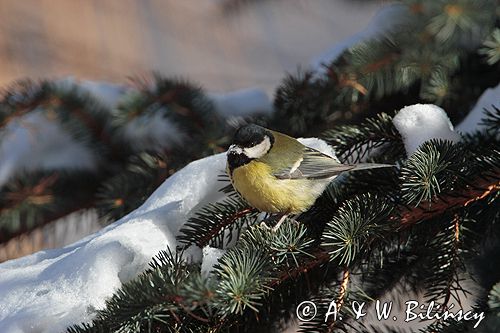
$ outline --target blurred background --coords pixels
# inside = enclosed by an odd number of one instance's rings
[[[181,0],[85,0],[2,0],[0,6],[0,86],[21,78],[51,78],[71,75],[79,78],[124,83],[128,76],[156,70],[167,76],[176,75],[194,80],[210,91],[224,91],[259,86],[271,93],[286,71],[294,71],[299,65],[306,66],[316,57],[334,45],[365,28],[383,1],[322,0]]]

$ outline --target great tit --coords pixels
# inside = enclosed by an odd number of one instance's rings
[[[226,169],[234,188],[245,201],[258,210],[269,213],[278,213],[283,215],[278,224],[282,222],[287,215],[302,213],[309,209],[331,181],[343,171],[388,167],[393,165],[367,163],[357,164],[342,164],[337,160],[314,149],[305,146],[296,139],[281,133],[253,124],[240,127],[236,132],[233,141],[227,152],[227,164]]]

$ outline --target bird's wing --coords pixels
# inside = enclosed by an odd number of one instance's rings
[[[340,163],[335,159],[316,150],[308,147],[304,147],[302,156],[291,166],[274,174],[278,179],[301,179],[305,178],[312,179],[316,179],[329,178],[337,175],[342,172],[355,168],[355,165],[344,164]]]

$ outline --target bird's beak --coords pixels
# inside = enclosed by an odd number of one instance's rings
[[[243,153],[243,149],[240,147],[234,144],[230,146],[227,152],[228,156],[230,154],[235,154],[235,155]]]

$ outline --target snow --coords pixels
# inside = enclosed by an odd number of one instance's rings
[[[112,109],[117,107],[122,97],[128,92],[133,89],[117,84],[113,84],[106,82],[86,80],[78,81],[79,86],[95,97],[102,104],[107,108]]]
[[[324,65],[328,65],[335,60],[347,50],[359,43],[370,39],[382,37],[403,22],[406,14],[407,13],[406,6],[401,4],[389,4],[379,9],[368,25],[365,29],[335,44],[329,49],[318,56],[314,57],[311,61],[312,68],[322,74],[325,70]]]
[[[65,169],[95,170],[97,162],[97,158],[91,150],[83,144],[77,141],[63,129],[57,120],[51,118],[40,109],[33,111],[20,117],[12,119],[0,132],[0,187],[10,180],[10,178],[22,171]]]
[[[106,299],[110,297],[116,289],[142,272],[147,266],[152,257],[162,250],[169,248],[174,251],[177,245],[175,237],[182,226],[199,207],[207,203],[223,199],[225,194],[219,191],[226,183],[218,181],[218,175],[224,172],[226,160],[225,153],[220,153],[191,163],[167,179],[150,197],[142,206],[104,229],[73,244],[60,249],[41,251],[29,256],[5,262],[0,265],[0,332],[46,333],[62,331],[68,326],[93,319],[96,310],[104,307]],[[223,252],[206,247],[203,252],[202,271],[207,275]],[[323,140],[313,139],[300,139],[305,144],[331,155],[335,153]],[[192,246],[185,251],[184,256],[193,262],[201,261],[202,256],[200,247]]]
[[[492,111],[494,111],[493,106],[500,108],[500,83],[496,87],[490,88],[484,91],[476,103],[476,104],[463,121],[457,126],[457,130],[463,133],[470,133],[478,130],[480,131],[484,129],[484,125],[480,125],[481,121],[484,117],[485,109]]]
[[[201,267],[201,272],[202,276],[207,277],[208,277],[211,271],[213,271],[215,265],[221,257],[225,254],[226,250],[222,249],[214,248],[207,246],[203,248],[203,259]]]
[[[147,214],[133,219],[125,219],[91,236],[65,248],[40,252],[23,258],[6,262],[0,265],[0,332],[52,332],[63,331],[69,325],[83,321],[89,321],[94,314],[94,309],[102,308],[106,298],[124,282],[128,281],[146,268],[149,260],[160,250],[170,246],[175,246],[175,240],[171,233],[165,232],[165,228],[157,225],[161,215]]]
[[[453,126],[446,113],[443,109],[435,105],[429,104],[414,104],[403,108],[393,117],[393,124],[402,136],[408,157],[414,153],[422,143],[432,139],[442,139],[456,142],[460,140],[460,135],[454,131]]]
[[[201,248],[195,245],[192,245],[185,249],[184,250],[183,255],[183,259],[190,263],[198,263],[202,262],[203,258],[203,254]]]
[[[96,170],[98,162],[98,158],[86,144],[80,140],[73,138],[57,120],[41,108],[35,108],[31,112],[11,120],[0,131],[0,188],[12,178],[22,172],[30,172],[42,170]],[[69,90],[75,87],[81,87],[102,103],[110,107],[115,107],[119,97],[126,91],[124,87],[103,82],[85,81],[79,81],[71,77],[53,81],[61,89]]]
[[[234,91],[222,94],[218,93],[209,93],[208,96],[213,100],[216,110],[222,115],[227,117],[232,116],[246,116],[258,113],[270,114],[273,110],[273,106],[267,94],[264,90],[257,88],[248,88]]]
[[[167,119],[165,115],[166,111],[159,109],[153,113],[142,115],[128,122],[122,127],[118,129],[119,134],[128,142],[135,151],[151,150],[160,151],[167,147],[180,144],[186,138],[184,136],[174,123]]]
[[[459,132],[466,133],[483,130],[484,126],[480,124],[484,117],[485,109],[493,110],[492,106],[500,107],[500,84],[495,87],[485,90],[465,119],[457,126],[455,130],[445,111],[441,108],[435,105],[429,104],[418,104],[407,106],[400,110],[395,116],[393,120],[393,124],[400,133],[403,139],[408,156],[415,152],[421,144],[431,139],[443,139],[455,142],[460,140]]]
[[[74,87],[77,87],[91,95],[104,106],[110,109],[114,108],[119,105],[120,100],[127,92],[132,91],[132,89],[123,85],[110,83],[109,82],[88,80],[81,80],[72,76],[68,76],[54,81],[54,83],[63,89],[70,89]]]

